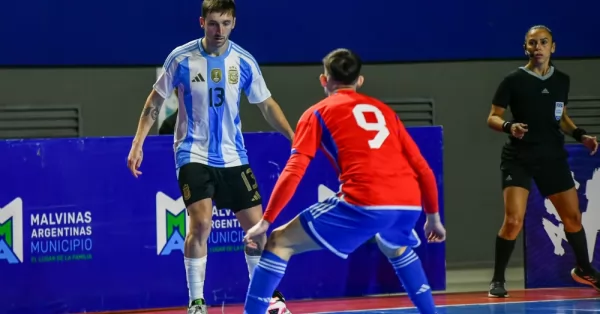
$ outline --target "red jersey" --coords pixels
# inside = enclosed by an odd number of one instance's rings
[[[299,120],[292,146],[292,156],[286,167],[289,173],[282,174],[271,197],[285,199],[286,190],[292,191],[285,203],[289,201],[310,160],[314,157],[319,148],[324,152],[338,172],[341,185],[338,196],[348,203],[362,207],[413,208],[422,206],[421,190],[427,195],[424,201],[426,213],[434,213],[438,211],[437,196],[437,187],[433,173],[422,156],[419,149],[396,114],[390,107],[375,99],[350,90],[341,90],[308,109]],[[285,204],[281,204],[283,200],[272,199],[265,213],[265,219],[271,222]],[[289,189],[282,188],[280,183],[287,180],[296,185]]]

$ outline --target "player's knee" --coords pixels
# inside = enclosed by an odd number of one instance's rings
[[[505,211],[504,220],[501,232],[504,236],[508,236],[510,238],[516,237],[522,228],[526,209],[529,192],[528,190],[520,187],[509,187],[504,190],[504,209]]]
[[[504,225],[509,228],[514,229],[521,229],[521,228],[523,224],[523,218],[518,216],[507,215],[505,218]]]
[[[189,225],[190,229],[186,237],[189,238],[194,238],[200,241],[206,241],[210,233],[212,224],[212,203],[210,199],[205,199],[196,202],[188,206],[187,210],[189,214],[190,223]]]
[[[576,232],[580,230],[582,225],[581,218],[581,213],[578,209],[574,209],[566,212],[561,217],[562,222],[567,232]]]
[[[279,248],[285,248],[285,243],[288,242],[284,240],[284,230],[279,228],[277,228],[270,234],[267,240],[266,248],[270,249],[271,250]]]
[[[212,219],[208,218],[200,217],[196,217],[190,221],[190,229],[188,235],[192,237],[197,238],[201,240],[207,240],[210,233],[212,223]]]
[[[504,229],[509,233],[516,233],[518,234],[522,228],[523,224],[523,217],[519,215],[513,215],[507,214],[504,219],[503,228]]]
[[[505,239],[510,240],[515,240],[518,236],[521,230],[522,224],[521,225],[517,224],[510,224],[505,221],[505,223],[502,227],[499,233],[500,236]]]
[[[403,255],[407,248],[408,247],[392,248],[386,248],[385,250],[380,247],[380,249],[385,256],[389,258],[395,258]]]
[[[380,250],[386,257],[390,258],[394,258],[400,256],[406,251],[407,247],[393,247],[389,245],[387,245],[378,237],[376,237],[376,241],[378,246]]]
[[[563,223],[564,227],[567,232],[576,232],[580,230],[582,225],[581,220],[582,220],[577,193],[575,188],[568,189],[569,190],[551,195],[548,197],[554,206]]]

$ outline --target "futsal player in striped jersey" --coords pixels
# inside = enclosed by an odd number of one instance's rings
[[[430,242],[445,241],[445,231],[438,212],[438,194],[436,180],[432,171],[413,140],[394,111],[390,107],[375,99],[356,92],[364,80],[360,74],[361,62],[358,56],[344,48],[330,53],[323,61],[325,71],[320,80],[328,97],[305,111],[298,123],[292,147],[292,154],[277,182],[262,220],[248,231],[245,240],[252,244],[252,239],[265,233],[291,198],[311,160],[319,148],[329,157],[340,178],[341,188],[337,195],[306,209],[290,222],[272,232],[251,281],[245,303],[244,314],[264,314],[269,305],[270,296],[281,280],[292,255],[325,248],[344,259],[357,248],[374,236],[382,252],[386,255],[415,306],[424,314],[432,314],[436,312],[430,287],[418,256],[411,248],[418,243],[412,232],[424,208],[427,215],[425,231]]]
[[[178,181],[190,220],[190,229],[187,233],[184,246],[185,264],[190,301],[188,314],[205,314],[207,310],[203,292],[207,259],[207,241],[211,228],[213,199],[218,209],[230,209],[236,216],[245,232],[262,218],[261,198],[256,180],[250,167],[242,133],[240,118],[240,97],[243,92],[251,104],[257,104],[269,124],[292,141],[294,134],[284,115],[267,87],[258,64],[251,54],[228,38],[236,23],[236,8],[233,0],[203,0],[200,24],[206,34],[203,38],[189,42],[173,50],[164,63],[164,71],[154,85],[144,107],[128,159],[128,165],[134,176],[138,177],[142,173],[139,169],[142,159],[142,147],[145,139],[158,114],[165,98],[175,92],[179,102],[174,138],[174,147]],[[253,239],[260,245],[246,248],[245,253],[250,277],[259,260],[267,237],[263,234]],[[278,292],[274,296],[284,299]]]

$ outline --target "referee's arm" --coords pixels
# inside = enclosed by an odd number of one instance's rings
[[[493,129],[500,132],[503,132],[503,126],[505,122],[503,118],[504,113],[506,109],[500,106],[494,105],[493,104],[489,115],[487,121],[488,126]]]
[[[563,114],[559,122],[560,128],[564,133],[570,136],[573,136],[573,131],[577,129],[577,127],[567,114],[567,108],[565,105],[564,109]]]
[[[508,77],[505,77],[500,83],[496,90],[492,100],[492,104],[490,112],[487,121],[487,125],[492,129],[501,132],[505,131],[504,129],[505,125],[504,114],[505,111],[508,107],[511,99],[511,82]]]

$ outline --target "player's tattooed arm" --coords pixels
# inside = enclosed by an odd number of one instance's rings
[[[154,121],[156,121],[158,117],[158,115],[162,106],[162,104],[155,103],[151,103],[149,106],[145,107],[144,108],[142,115],[143,117],[150,116],[150,118]]]
[[[155,122],[161,109],[164,102],[164,98],[158,94],[155,90],[152,90],[146,101],[140,118],[138,124],[138,126],[134,140],[134,144],[138,145],[142,145],[152,126]]]

